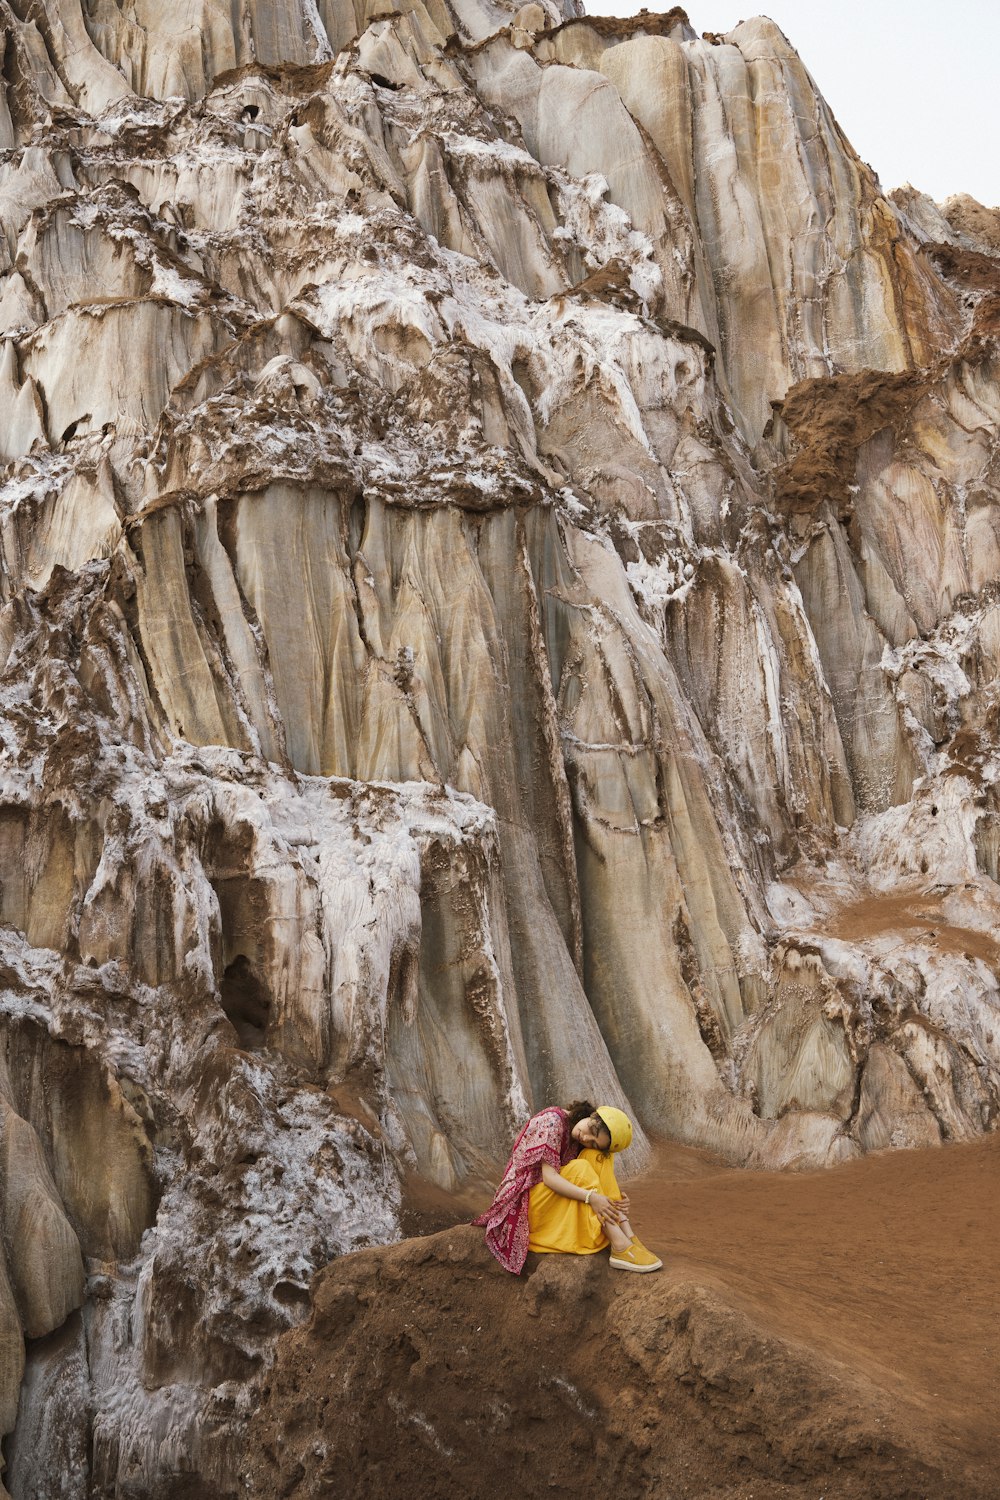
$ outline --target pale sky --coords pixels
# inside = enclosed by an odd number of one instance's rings
[[[1000,206],[1000,0],[805,0],[693,0],[686,7],[694,30],[723,33],[751,15],[766,13],[779,25],[799,53],[859,155],[875,169],[886,191],[907,181],[939,201],[954,193],[967,192],[989,206]],[[641,9],[668,11],[670,5],[653,0],[583,0],[590,14],[628,15]]]

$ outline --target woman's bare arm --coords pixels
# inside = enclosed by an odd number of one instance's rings
[[[543,1163],[542,1168],[542,1182],[558,1195],[579,1201],[585,1201],[587,1197],[587,1190],[569,1181],[548,1163]],[[595,1191],[592,1195],[591,1201],[599,1195]]]

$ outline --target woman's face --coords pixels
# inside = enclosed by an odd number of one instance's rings
[[[595,1115],[576,1123],[570,1135],[585,1148],[592,1147],[605,1151],[610,1147],[611,1137],[607,1127],[599,1117]]]

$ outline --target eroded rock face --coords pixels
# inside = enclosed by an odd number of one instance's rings
[[[179,1474],[232,1494],[245,1415],[279,1332],[302,1316],[313,1271],[339,1252],[397,1235],[400,1174],[414,1169],[446,1190],[495,1173],[526,1110],[585,1091],[622,1104],[644,1125],[761,1166],[812,1165],[991,1129],[1000,1099],[995,718],[998,397],[995,223],[979,206],[880,194],[781,32],[761,19],[699,41],[681,13],[604,23],[546,3],[513,9],[481,0],[387,8],[275,0],[233,11],[207,1],[186,30],[162,6],[4,5],[0,122],[0,735],[0,1100],[7,1283],[1,1282],[0,1419],[17,1430],[9,1447],[15,1496],[34,1449],[80,1493],[167,1495]],[[54,1392],[66,1393],[66,1421],[44,1415]]]

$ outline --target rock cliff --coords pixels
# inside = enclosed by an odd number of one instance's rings
[[[824,1165],[878,1148],[970,1138],[994,1127],[1000,1102],[997,681],[1000,648],[998,217],[970,200],[882,194],[779,29],[761,18],[699,40],[681,11],[611,23],[541,0],[516,10],[498,0],[204,0],[182,8],[92,0],[0,0],[0,969],[0,1412],[17,1496],[233,1494],[247,1410],[280,1331],[302,1317],[313,1272],[339,1252],[395,1238],[407,1170],[449,1191],[494,1175],[527,1108],[585,1091],[630,1108],[641,1125],[757,1166]]]

